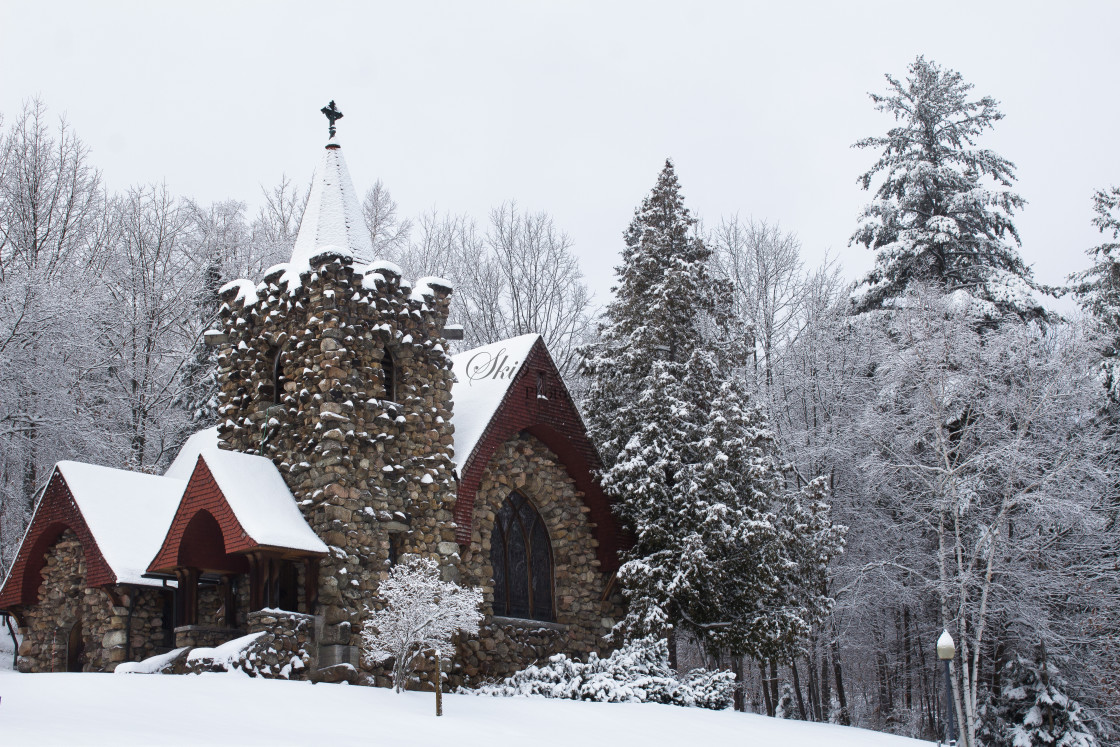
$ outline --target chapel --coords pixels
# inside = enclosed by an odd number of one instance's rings
[[[392,262],[376,261],[334,125],[340,114],[331,103],[331,137],[322,153],[290,261],[267,270],[263,278],[232,281],[221,289],[221,324],[205,335],[218,352],[220,423],[189,438],[162,477],[71,461],[58,462],[41,494],[12,569],[0,587],[0,607],[18,625],[20,672],[111,671],[123,662],[158,661],[162,671],[189,671],[190,652],[214,649],[257,633],[247,655],[262,676],[387,685],[384,671],[361,655],[360,628],[389,569],[411,554],[438,560],[443,578],[483,588],[485,618],[480,635],[461,639],[449,676],[453,685],[506,675],[557,652],[581,655],[600,650],[623,608],[615,577],[625,538],[594,475],[601,463],[541,336],[529,334],[451,355],[449,342],[463,333],[446,325],[453,290],[449,282],[430,276],[409,284]]]

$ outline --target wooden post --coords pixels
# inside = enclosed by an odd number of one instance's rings
[[[315,614],[318,599],[319,573],[320,562],[318,557],[310,557],[306,559],[305,576],[305,585],[304,592],[306,611],[307,614]]]
[[[436,717],[442,716],[442,675],[440,650],[437,647],[436,652],[435,661],[436,665],[434,674],[436,699]]]

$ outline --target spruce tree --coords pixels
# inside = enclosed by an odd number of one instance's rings
[[[1033,296],[1034,282],[1017,249],[1021,240],[1012,220],[1014,212],[1026,205],[1024,199],[1009,188],[1015,179],[1014,164],[990,150],[977,147],[979,137],[1003,117],[992,97],[969,99],[972,85],[964,82],[960,74],[919,57],[910,65],[905,82],[887,75],[888,89],[885,94],[870,94],[878,110],[891,114],[897,124],[885,135],[859,140],[854,147],[880,149],[879,160],[859,179],[864,190],[870,189],[873,181],[881,177],[873,202],[862,210],[860,225],[849,241],[877,251],[876,264],[854,296],[856,312],[892,306],[914,282],[936,283],[947,293],[960,292],[992,321],[1010,312],[1024,318],[1045,318],[1045,311]]]
[[[988,729],[993,747],[1097,747],[1098,742],[1083,719],[1080,704],[1066,694],[1066,683],[1048,657],[1044,646],[1040,646],[1033,660],[1019,656],[1007,664],[1004,673],[1005,686],[992,707],[993,717],[989,719]]]

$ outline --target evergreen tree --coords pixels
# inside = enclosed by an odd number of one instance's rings
[[[1084,307],[1097,319],[1103,340],[1102,351],[1102,365],[1106,386],[1110,396],[1115,401],[1120,401],[1120,240],[1120,187],[1113,186],[1108,190],[1098,190],[1093,197],[1094,216],[1093,223],[1100,232],[1112,239],[1093,248],[1089,252],[1094,261],[1091,268],[1073,277],[1077,282],[1074,289]]]
[[[892,114],[897,124],[885,135],[859,140],[854,147],[880,149],[880,159],[859,179],[865,191],[881,175],[874,202],[863,208],[860,226],[850,240],[877,251],[876,264],[854,296],[857,312],[891,306],[915,281],[939,284],[946,293],[964,292],[990,321],[1010,312],[1024,318],[1044,318],[1045,312],[1031,293],[1034,282],[1018,251],[1019,235],[1012,221],[1013,213],[1025,205],[1023,198],[1009,188],[1015,179],[1013,163],[991,151],[977,146],[977,139],[1003,117],[994,98],[968,99],[973,86],[964,82],[960,74],[919,57],[910,66],[905,82],[887,75],[887,94],[870,94],[878,110]]]
[[[724,348],[723,358],[728,367],[739,363],[733,359],[741,347],[720,345],[721,340],[727,343],[731,295],[729,283],[715,278],[710,269],[711,251],[693,230],[697,222],[686,209],[672,162],[667,160],[652,192],[643,201],[624,236],[623,263],[615,269],[619,281],[612,301],[606,308],[598,342],[581,349],[582,371],[592,378],[586,408],[588,429],[608,467],[613,464],[632,434],[638,431],[647,418],[638,403],[656,362],[668,363],[666,373],[676,379],[696,348]]]
[[[691,230],[695,222],[684,206],[671,162],[667,162],[652,193],[643,201],[625,235],[626,245],[615,299],[607,308],[599,342],[582,350],[591,385],[586,403],[589,429],[602,450],[606,466],[601,482],[635,541],[619,574],[629,605],[623,628],[628,635],[663,635],[677,629],[687,630],[712,649],[727,649],[739,655],[769,656],[803,638],[817,611],[828,607],[819,596],[798,597],[799,575],[811,565],[800,562],[810,555],[827,560],[839,548],[824,541],[813,551],[807,545],[822,539],[808,528],[816,525],[800,508],[787,516],[781,512],[781,475],[774,456],[775,444],[764,413],[753,403],[736,369],[745,359],[744,344],[730,333],[731,288],[710,273],[711,251]]]
[[[993,737],[989,743],[994,747],[1095,747],[1098,743],[1082,717],[1080,704],[1065,693],[1066,683],[1046,654],[1045,648],[1041,645],[1034,660],[1018,657],[1007,664],[1004,673],[1005,684],[998,700],[991,707],[986,731]]]

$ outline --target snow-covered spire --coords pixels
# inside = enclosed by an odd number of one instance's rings
[[[340,252],[349,252],[357,259],[368,261],[372,256],[372,248],[361,210],[361,206],[348,171],[339,142],[333,136],[334,124],[331,120],[332,139],[327,143],[321,162],[315,173],[307,204],[302,218],[291,261],[291,268],[301,270],[309,267],[309,259],[329,247]]]

